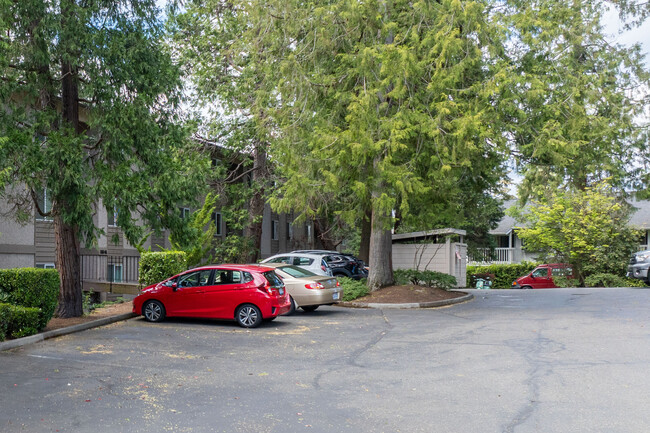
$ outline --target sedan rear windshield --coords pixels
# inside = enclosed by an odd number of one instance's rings
[[[282,287],[283,283],[281,279],[276,275],[274,271],[270,271],[263,273],[263,274],[266,279],[271,285],[273,287]]]
[[[295,266],[286,266],[279,268],[279,270],[297,278],[304,277],[308,277],[314,276],[318,275],[314,273],[305,269],[300,268]]]

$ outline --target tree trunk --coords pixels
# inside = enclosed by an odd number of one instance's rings
[[[336,250],[337,245],[332,239],[328,237],[327,233],[330,228],[324,218],[318,218],[318,217],[313,220],[314,224],[314,232],[315,236],[320,242],[323,249],[328,250]]]
[[[361,224],[361,234],[359,254],[359,258],[367,264],[369,263],[370,249],[371,222],[372,214],[371,210],[367,209]]]
[[[59,301],[56,316],[64,318],[77,317],[83,315],[82,298],[82,291],[80,275],[80,250],[76,232],[76,228],[65,223],[59,213],[55,211],[54,222],[56,253],[55,265],[60,275],[60,286]]]
[[[265,184],[268,177],[267,155],[264,143],[256,143],[253,153],[254,159],[254,169],[251,175],[252,181],[253,193],[249,201],[249,216],[247,224],[244,230],[245,237],[251,240],[252,248],[248,255],[247,260],[250,264],[256,262],[260,257],[261,242],[263,223],[263,217],[265,202]]]
[[[370,291],[374,291],[386,286],[392,285],[394,282],[392,266],[392,234],[390,228],[390,215],[384,212],[376,210],[373,204],[369,254],[369,264],[368,287]]]
[[[63,318],[78,317],[83,314],[80,263],[80,247],[77,232],[77,227],[64,222],[63,215],[67,212],[65,198],[67,194],[74,195],[69,189],[74,189],[74,185],[70,185],[54,197],[53,210],[56,253],[55,265],[60,275],[60,286],[59,303],[57,308],[56,315]],[[79,120],[78,81],[78,70],[69,60],[64,59],[61,64],[62,117],[63,121],[60,126],[72,128],[75,134],[80,134],[82,130]],[[67,1],[61,3],[61,10],[62,14],[61,25],[65,27],[74,20],[72,2]],[[61,46],[66,47],[69,41],[61,40]],[[66,161],[59,161],[62,168]]]

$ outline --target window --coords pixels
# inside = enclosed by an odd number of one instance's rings
[[[219,158],[213,157],[211,161],[212,167],[216,167],[220,165],[221,162]]]
[[[213,270],[203,270],[201,271],[191,272],[183,275],[178,278],[178,282],[177,287],[192,287],[205,286],[209,285],[210,276]]]
[[[35,266],[36,268],[41,269],[55,269],[55,264],[53,263],[37,263]]]
[[[312,241],[312,233],[311,229],[312,229],[311,225],[307,224],[306,226],[305,224],[305,229],[307,236],[308,243]]]
[[[290,223],[286,223],[286,232],[287,240],[291,240],[293,237],[293,232],[292,227]]]
[[[534,270],[532,274],[533,277],[546,278],[548,277],[548,268],[540,268],[535,270]]]
[[[279,223],[277,220],[273,220],[272,222],[271,233],[271,239],[274,240],[278,240],[278,229]]]
[[[246,276],[242,276],[242,272],[235,270],[215,270],[215,284],[238,284],[242,283],[242,281],[246,282]]]
[[[50,191],[49,192],[46,188],[42,188],[36,192],[38,206],[43,213],[47,213],[51,212],[52,208],[52,203]],[[37,212],[36,213],[36,220],[43,221],[52,221],[52,216],[44,216]]]
[[[286,256],[282,256],[280,257],[276,257],[270,260],[269,259],[269,263],[280,263],[293,264],[293,259],[290,257]]]
[[[572,268],[568,267],[561,267],[557,268],[551,268],[551,272],[552,276],[571,276],[572,274]]]
[[[118,282],[118,283],[123,281],[122,264],[109,264],[108,266],[108,270],[107,274],[109,283],[110,282]]]
[[[111,227],[117,227],[118,217],[118,209],[115,205],[112,210],[107,208],[107,212],[108,226]]]
[[[293,262],[292,264],[299,266],[307,266],[312,264],[314,260],[309,258],[303,257],[295,257]]]
[[[184,219],[190,216],[190,209],[185,207],[180,207],[180,216],[183,220]]]
[[[212,218],[214,222],[216,227],[216,232],[214,233],[218,236],[222,236],[222,214],[219,212],[215,212],[212,216]]]

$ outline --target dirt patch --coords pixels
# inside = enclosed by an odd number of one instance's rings
[[[80,317],[68,318],[52,318],[41,332],[44,332],[84,323],[104,318],[132,312],[133,305],[131,301],[127,301],[122,303],[107,305],[107,306],[95,309],[92,313]]]
[[[457,298],[466,295],[464,292],[448,291],[442,289],[429,287],[409,285],[401,285],[399,286],[391,286],[380,289],[366,296],[354,300],[353,303],[419,303],[439,301]],[[344,303],[341,305],[350,305],[350,303]]]

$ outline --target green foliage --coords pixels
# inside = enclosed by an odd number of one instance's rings
[[[622,189],[627,182],[639,180],[638,174],[647,177],[648,173],[630,168],[639,153],[647,156],[648,148],[645,127],[638,127],[647,106],[646,98],[636,96],[644,93],[648,77],[647,67],[639,46],[626,47],[611,41],[602,25],[605,12],[616,7],[624,9],[633,2],[623,1],[584,0],[572,1],[545,0],[537,2],[508,1],[512,7],[496,17],[504,22],[513,50],[508,51],[512,68],[501,92],[500,107],[509,124],[509,133],[518,167],[525,178],[519,188],[522,198],[539,198],[558,189],[583,188],[594,185],[605,178],[610,178],[613,186]]]
[[[343,294],[342,301],[347,302],[351,301],[369,294],[369,290],[365,281],[363,280],[355,280],[350,278],[344,277],[339,277],[337,278],[340,283],[343,290]]]
[[[562,288],[566,288],[575,287],[577,282],[578,281],[574,278],[568,278],[564,276],[553,276],[553,283],[558,287]]]
[[[8,139],[0,141],[0,178],[9,188],[0,188],[0,197],[19,205],[16,216],[47,214],[62,230],[56,246],[62,250],[60,270],[71,273],[63,280],[62,303],[74,313],[81,304],[80,271],[69,265],[81,243],[91,249],[104,230],[96,225],[97,203],[118,211],[117,224],[130,244],[137,244],[146,228],[159,232],[163,229],[184,230],[176,206],[191,203],[201,196],[210,162],[199,153],[201,146],[189,140],[190,129],[182,125],[177,111],[182,93],[180,72],[163,46],[163,24],[154,1],[136,2],[126,0],[81,2],[64,0],[50,4],[39,0],[23,0],[19,2],[2,2],[0,9],[0,34],[5,35],[0,42],[0,136]],[[45,188],[51,200],[51,209],[46,209],[38,198]]]
[[[647,287],[647,283],[643,280],[640,279],[630,278],[625,277],[624,279],[625,283],[624,287]]]
[[[585,278],[585,287],[629,287],[629,283],[627,279],[623,277],[617,275],[606,273],[599,273],[590,275]]]
[[[225,239],[216,243],[215,250],[214,259],[216,263],[239,263],[246,262],[254,250],[253,240],[244,236],[233,234],[228,234]]]
[[[203,263],[208,263],[212,261],[211,251],[214,245],[214,236],[216,232],[216,228],[213,218],[216,209],[217,195],[212,193],[208,193],[203,204],[202,208],[191,215],[188,222],[188,228],[182,237],[177,233],[172,233],[169,238],[172,248],[168,251],[186,251],[187,268],[195,267]]]
[[[25,307],[18,305],[0,303],[0,341],[4,341],[7,337],[12,338],[19,338],[35,334],[42,328],[40,325],[42,313],[41,308],[29,307]]]
[[[409,284],[440,288],[445,290],[449,290],[457,286],[457,281],[454,276],[435,271],[425,270],[404,269],[394,270],[394,273],[396,284],[404,285]]]
[[[628,226],[630,208],[614,194],[606,181],[584,190],[555,191],[541,199],[533,201],[527,208],[516,215],[518,220],[526,222],[526,227],[517,230],[517,235],[524,240],[527,250],[540,252],[541,260],[567,263],[571,263],[576,280],[575,284],[583,285],[587,275],[607,273],[618,275],[624,274],[630,255],[639,237],[639,233]]]
[[[146,252],[141,255],[139,266],[139,281],[141,285],[146,286],[157,283],[175,275],[187,269],[187,253],[180,251],[171,251],[167,252]]]
[[[531,272],[538,264],[530,262],[524,262],[516,264],[498,264],[483,266],[467,266],[467,274],[468,284],[470,288],[476,286],[476,278],[483,274],[490,274],[494,275],[494,278],[491,289],[507,289],[511,287],[514,280]]]
[[[12,304],[25,307],[39,308],[39,317],[36,325],[37,331],[45,327],[53,315],[58,301],[60,281],[58,271],[51,269],[16,268],[14,269],[4,269],[0,270],[0,292],[4,294],[2,298]]]

